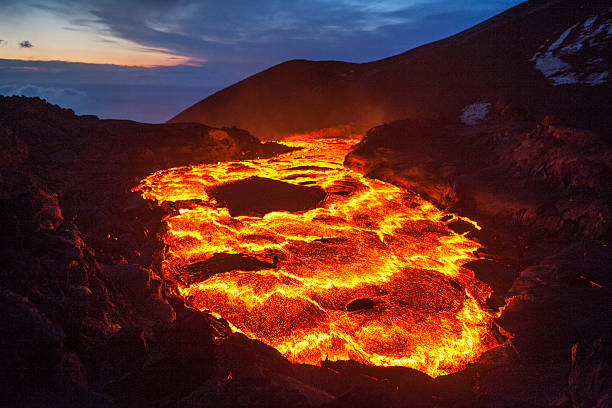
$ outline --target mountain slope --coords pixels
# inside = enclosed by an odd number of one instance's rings
[[[524,106],[536,116],[552,113],[567,118],[577,125],[598,129],[610,130],[612,122],[609,112],[612,100],[610,89],[612,44],[612,8],[609,1],[531,0],[456,35],[383,60],[360,64],[329,61],[321,62],[294,60],[277,65],[218,92],[192,106],[173,118],[168,122],[197,122],[220,126],[234,125],[248,129],[260,138],[269,139],[292,133],[356,122],[373,124],[397,119],[439,116],[458,118],[465,106],[478,102],[512,101]]]

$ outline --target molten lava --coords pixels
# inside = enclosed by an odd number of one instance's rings
[[[483,304],[491,291],[487,285],[475,279],[473,273],[460,265],[476,258],[472,252],[480,247],[477,243],[448,229],[445,224],[455,219],[417,196],[390,184],[369,178],[343,167],[343,158],[356,141],[343,138],[285,142],[300,149],[275,158],[179,167],[157,172],[144,179],[138,188],[145,197],[165,203],[177,210],[166,217],[167,229],[164,239],[168,249],[163,264],[164,279],[175,282],[182,296],[194,306],[225,318],[233,329],[271,345],[293,362],[318,364],[323,360],[352,360],[372,365],[412,367],[433,376],[455,372],[496,344],[489,331],[492,315]],[[213,198],[214,189],[254,177],[325,190],[322,202],[298,212],[274,211],[256,215],[231,215],[227,204]],[[248,192],[265,199],[266,191]]]

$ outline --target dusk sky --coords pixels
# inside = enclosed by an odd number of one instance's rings
[[[0,0],[0,95],[22,94],[41,97],[82,114],[95,114],[103,118],[122,118],[155,123],[165,121],[192,104],[221,89],[252,74],[289,59],[335,60],[366,62],[400,53],[419,45],[446,37],[476,24],[521,2],[516,0],[313,0],[309,1],[253,0],[196,1],[192,0],[54,0]]]

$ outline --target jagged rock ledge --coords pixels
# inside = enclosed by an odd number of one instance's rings
[[[547,117],[538,123],[523,109],[516,105],[499,102],[491,107],[486,117],[469,125],[439,119],[398,121],[373,128],[345,159],[345,164],[365,174],[417,192],[442,207],[474,219],[484,228],[480,231],[470,231],[467,235],[485,244],[485,248],[476,253],[480,259],[465,265],[496,291],[488,302],[493,309],[504,310],[495,323],[509,340],[503,346],[484,354],[478,363],[459,373],[449,376],[478,388],[477,399],[494,398],[510,406],[609,406],[609,375],[594,375],[605,366],[609,348],[607,336],[612,327],[609,303],[612,281],[608,270],[612,252],[608,245],[612,232],[611,212],[612,194],[612,152],[609,135],[563,125],[559,118]],[[593,343],[592,351],[577,364],[573,349],[588,350]]]
[[[212,336],[230,330],[209,316],[186,309],[182,303],[164,296],[164,284],[156,278],[161,259],[162,246],[158,236],[164,211],[129,190],[143,177],[153,171],[167,167],[245,158],[265,157],[288,151],[288,147],[273,143],[262,143],[246,131],[235,128],[218,129],[199,124],[145,124],[128,121],[100,120],[93,116],[80,116],[38,98],[0,97],[0,256],[3,261],[0,270],[0,351],[3,363],[0,372],[3,406],[146,406],[153,401],[193,390],[212,375],[215,369]]]

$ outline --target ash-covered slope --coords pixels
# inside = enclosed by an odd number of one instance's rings
[[[377,123],[399,119],[438,116],[458,119],[465,107],[477,102],[504,100],[519,103],[537,116],[553,114],[572,119],[575,125],[596,129],[610,129],[612,122],[609,107],[611,103],[612,7],[609,1],[549,0],[531,0],[456,35],[383,60],[362,64],[297,60],[285,62],[235,84],[201,101],[174,117],[168,122],[197,122],[220,126],[234,125],[248,129],[260,138],[268,139],[291,133],[350,123]]]

